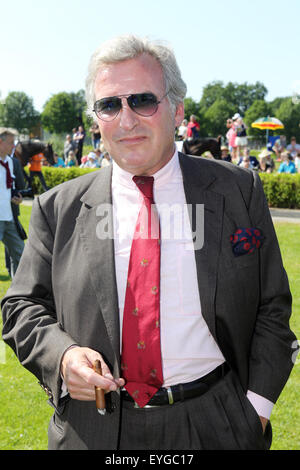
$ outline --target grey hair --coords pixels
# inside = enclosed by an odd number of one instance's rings
[[[0,127],[0,139],[5,140],[8,136],[12,136],[16,137],[18,136],[18,132],[15,129],[11,128],[4,127]]]
[[[133,35],[127,35],[114,38],[105,42],[95,51],[90,60],[86,82],[87,115],[94,118],[93,108],[95,100],[94,87],[96,76],[100,66],[120,62],[138,57],[140,55],[145,53],[150,55],[158,61],[162,68],[165,84],[165,89],[171,108],[174,113],[178,104],[182,102],[186,94],[187,88],[185,83],[182,78],[174,53],[170,47],[160,42],[138,37]]]

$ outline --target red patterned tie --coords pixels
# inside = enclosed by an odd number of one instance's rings
[[[140,407],[144,407],[162,385],[163,381],[160,339],[160,235],[159,218],[154,205],[153,194],[154,177],[134,176],[133,180],[143,195],[143,203],[138,218],[132,243],[128,272],[128,276],[123,319],[122,350],[121,366],[126,383],[125,388]]]
[[[0,157],[0,163],[6,170],[6,181],[7,189],[8,189],[12,188],[13,180],[12,176],[11,175],[8,162],[3,162],[3,161]]]

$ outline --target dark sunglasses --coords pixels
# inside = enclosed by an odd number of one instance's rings
[[[122,107],[122,98],[126,98],[129,108],[139,115],[145,117],[149,117],[153,115],[158,110],[158,106],[167,95],[169,93],[166,93],[159,102],[157,98],[153,93],[137,93],[135,94],[125,95],[121,95],[110,97],[100,99],[95,102],[93,111],[95,112],[98,118],[104,121],[111,121],[115,119],[119,113]]]

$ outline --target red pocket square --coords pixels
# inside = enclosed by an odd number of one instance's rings
[[[262,245],[264,238],[260,229],[254,228],[240,228],[235,231],[233,235],[230,236],[230,241],[232,245],[233,252],[235,256],[239,256],[243,255],[247,253],[251,253]]]

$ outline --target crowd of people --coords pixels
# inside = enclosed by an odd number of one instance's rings
[[[111,158],[105,148],[103,142],[101,142],[101,135],[97,124],[95,122],[89,130],[92,140],[93,150],[86,155],[82,155],[84,142],[86,134],[82,126],[78,126],[78,130],[73,128],[73,135],[67,133],[64,144],[63,157],[60,157],[56,152],[54,155],[55,164],[52,166],[63,168],[75,167],[86,168],[99,168],[111,164]]]
[[[300,173],[300,144],[298,144],[295,137],[291,137],[290,144],[286,145],[286,142],[283,136],[275,140],[274,144],[262,150],[258,156],[252,155],[248,146],[247,127],[243,119],[239,113],[235,113],[233,117],[227,119],[226,123],[227,131],[225,137],[225,144],[221,146],[221,159],[227,161],[237,164],[239,166],[252,169],[261,172],[271,173],[277,171],[280,173]],[[92,142],[93,150],[86,155],[82,155],[84,142],[86,137],[86,133],[82,125],[73,129],[72,133],[66,135],[63,152],[63,156],[59,156],[56,152],[54,155],[55,162],[54,167],[67,168],[71,167],[90,168],[100,168],[111,164],[112,160],[101,139],[101,134],[97,123],[93,123],[89,129]],[[185,118],[177,129],[176,136],[177,143],[186,140],[190,141],[196,138],[200,137],[200,125],[195,115],[191,115],[189,121]],[[44,190],[48,189],[42,175],[40,166],[48,164],[41,154],[29,164],[31,177],[39,176]],[[276,171],[275,161],[282,162]],[[208,151],[204,155],[209,158],[214,158]]]
[[[275,161],[281,162],[277,171],[280,173],[295,173],[300,172],[300,146],[296,142],[296,138],[292,137],[289,145],[285,146],[285,141],[279,137],[270,148],[263,149],[258,156],[258,160],[255,156],[251,156],[248,146],[246,130],[247,128],[241,116],[237,113],[231,118],[227,119],[226,125],[228,129],[226,134],[226,138],[228,145],[221,148],[222,152],[222,159],[234,162],[240,166],[263,172],[270,173],[276,171],[275,165]]]
[[[227,143],[221,146],[221,159],[230,162],[234,163],[242,167],[249,168],[261,172],[271,173],[276,171],[275,161],[281,162],[277,171],[280,173],[300,173],[300,144],[297,144],[296,137],[292,137],[288,146],[282,136],[278,137],[270,148],[263,149],[257,157],[251,154],[248,146],[247,127],[243,119],[239,113],[235,113],[233,117],[227,119],[226,124],[227,130],[225,138]],[[178,141],[190,140],[199,137],[200,125],[195,115],[191,115],[190,120],[184,119],[176,132]],[[214,158],[208,151],[204,156]]]

